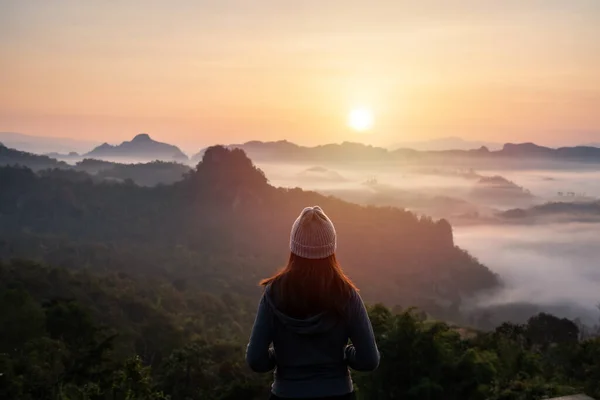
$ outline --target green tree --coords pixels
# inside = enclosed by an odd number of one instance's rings
[[[25,343],[36,338],[43,336],[45,332],[45,318],[43,310],[24,289],[9,289],[7,290],[0,290],[0,328],[0,352],[5,352],[11,354],[17,353],[21,351]]]

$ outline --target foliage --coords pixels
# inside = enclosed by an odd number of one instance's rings
[[[593,396],[598,396],[598,374],[600,342],[597,338],[584,341],[573,340],[574,324],[570,321],[545,314],[534,316],[523,326],[506,323],[491,332],[480,332],[473,336],[465,337],[457,330],[444,323],[428,320],[421,314],[412,309],[395,314],[379,304],[369,311],[382,356],[380,368],[372,374],[362,375],[355,378],[360,399],[471,399],[512,400],[539,399],[585,392]],[[548,335],[540,335],[540,325],[545,325],[552,333]]]
[[[102,179],[125,181],[129,180],[141,186],[153,186],[161,184],[172,184],[181,180],[185,174],[189,173],[191,169],[186,165],[174,162],[153,161],[149,163],[127,164],[115,164],[110,168],[104,169],[98,172],[96,176]]]
[[[199,292],[183,294],[169,289],[167,281],[155,282],[151,288],[147,281],[52,268],[29,262],[16,261],[0,265],[0,331],[3,347],[0,351],[0,398],[101,400],[192,399],[226,400],[267,398],[270,376],[252,374],[244,364],[244,348],[252,321],[253,302],[241,298],[227,297],[218,299]],[[465,335],[463,330],[427,318],[425,314],[414,309],[393,311],[379,304],[370,308],[369,312],[382,356],[380,367],[373,373],[353,375],[359,399],[379,400],[396,399],[455,399],[526,400],[583,392],[598,397],[600,370],[600,339],[572,340],[572,326],[566,321],[543,313],[534,317],[525,325],[504,324],[491,332]],[[553,336],[538,335],[540,320],[545,325],[553,325]]]
[[[174,399],[235,399],[236,393],[263,395],[268,389],[267,380],[258,378],[244,366],[244,343],[252,323],[255,304],[231,295],[220,298],[201,292],[180,293],[168,282],[136,280],[114,274],[99,276],[88,273],[47,267],[32,262],[16,261],[0,265],[0,343],[0,398],[37,399],[95,399],[120,400],[165,399],[164,392]]]

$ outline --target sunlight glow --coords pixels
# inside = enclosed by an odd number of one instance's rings
[[[348,116],[348,125],[356,131],[361,132],[365,131],[369,129],[373,126],[374,119],[373,114],[370,109],[364,108],[356,108],[351,110]]]

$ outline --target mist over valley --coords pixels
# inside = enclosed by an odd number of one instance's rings
[[[309,190],[365,206],[394,207],[413,212],[420,218],[444,219],[451,223],[455,244],[466,250],[498,276],[501,286],[482,292],[461,294],[460,308],[475,326],[482,326],[477,320],[484,309],[499,314],[496,323],[508,318],[520,321],[541,309],[572,318],[579,318],[590,324],[597,323],[600,297],[593,289],[600,281],[596,260],[600,258],[600,251],[595,243],[600,234],[600,174],[590,158],[564,160],[554,150],[540,151],[538,147],[524,146],[531,153],[526,157],[481,157],[481,151],[412,151],[410,157],[390,156],[389,151],[367,146],[346,144],[322,146],[340,156],[324,157],[318,148],[302,148],[288,142],[250,142],[233,148],[244,148],[274,187]],[[100,182],[129,182],[139,186],[172,185],[181,181],[195,169],[195,163],[204,156],[204,150],[188,159],[174,146],[153,141],[149,135],[138,135],[131,141],[115,147],[102,146],[82,156],[56,161],[51,157],[27,153],[3,147],[0,152],[0,161],[6,165],[27,165],[43,175],[81,181],[92,178]],[[388,299],[394,301],[411,298],[407,293]],[[343,158],[350,152],[355,158]],[[389,154],[382,160],[377,154]],[[235,201],[246,201],[244,195]],[[519,311],[511,314],[511,307]],[[504,151],[515,147],[504,146]]]
[[[470,300],[465,309],[473,312],[488,309],[492,314],[498,313],[492,324],[508,319],[522,322],[535,312],[544,311],[571,318],[579,318],[590,324],[597,323],[600,312],[597,307],[600,302],[600,246],[600,173],[586,164],[570,165],[568,169],[560,169],[560,165],[551,165],[546,169],[528,169],[518,170],[511,166],[503,170],[501,164],[492,169],[449,168],[442,163],[426,167],[405,165],[359,165],[328,164],[328,167],[311,167],[321,169],[324,176],[337,175],[344,178],[334,181],[317,177],[309,182],[297,178],[307,166],[300,165],[260,163],[273,185],[287,187],[298,186],[365,205],[401,207],[420,214],[449,220],[452,224],[456,244],[468,251],[499,276],[503,284],[503,288]]]

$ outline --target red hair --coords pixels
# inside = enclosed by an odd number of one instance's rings
[[[291,253],[286,266],[272,277],[263,280],[259,283],[264,286],[271,285],[271,296],[280,311],[293,318],[304,318],[325,312],[341,315],[353,291],[358,289],[344,273],[336,259],[335,254],[323,259],[307,259]]]

